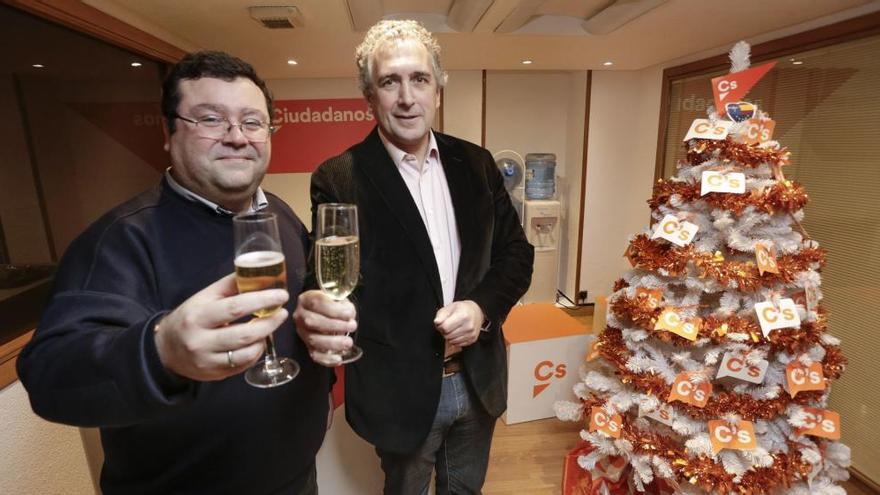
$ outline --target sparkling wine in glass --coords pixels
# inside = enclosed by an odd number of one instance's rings
[[[337,301],[345,300],[357,285],[360,268],[359,241],[357,211],[356,204],[327,203],[318,205],[316,229],[316,269],[318,283],[322,291]],[[364,352],[354,344],[349,350],[339,353],[343,363],[349,363],[358,360]]]
[[[286,289],[287,276],[285,260],[281,245],[275,213],[253,212],[236,215],[233,219],[235,252],[234,261],[237,287],[240,293],[277,288]],[[262,360],[245,372],[245,380],[254,387],[267,388],[274,387],[291,381],[299,372],[300,368],[297,362],[289,357],[277,357],[272,334],[266,337],[266,352]],[[261,318],[271,315],[279,309],[280,305],[260,309],[254,312],[254,317]]]

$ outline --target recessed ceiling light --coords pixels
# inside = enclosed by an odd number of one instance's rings
[[[603,66],[612,66],[613,64],[613,62],[611,61],[605,61],[603,64]]]
[[[33,64],[32,67],[37,68],[44,68],[44,65],[42,64]]]
[[[297,61],[293,59],[289,59],[288,61],[287,59],[287,64],[290,65],[298,65],[298,63]]]
[[[533,63],[533,60],[529,59],[525,59],[520,62],[524,65],[529,65]]]
[[[796,65],[801,65],[805,62],[798,60],[796,60],[791,62],[793,63],[791,64]]]
[[[143,65],[139,62],[133,62],[129,65],[131,65],[131,67],[140,67]]]

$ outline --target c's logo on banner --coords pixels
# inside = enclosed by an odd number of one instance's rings
[[[538,363],[534,369],[534,376],[537,381],[547,383],[539,383],[533,386],[533,398],[545,390],[551,384],[548,382],[554,378],[561,378],[565,377],[567,373],[566,366],[564,363],[556,365],[551,361],[546,360]]]

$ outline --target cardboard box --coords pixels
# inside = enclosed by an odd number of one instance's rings
[[[572,388],[579,379],[578,370],[585,361],[588,343],[591,339],[589,326],[579,322],[552,304],[536,303],[513,308],[504,326],[509,371],[508,386],[508,409],[502,418],[506,424],[511,424],[556,416],[552,405],[558,400],[577,400]]]

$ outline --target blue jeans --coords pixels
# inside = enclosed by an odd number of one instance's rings
[[[443,379],[440,399],[437,412],[427,439],[417,451],[409,455],[393,454],[377,449],[385,476],[384,495],[426,495],[433,469],[437,472],[436,487],[437,495],[479,494],[485,479],[495,420],[486,413],[470,389],[462,371]]]

